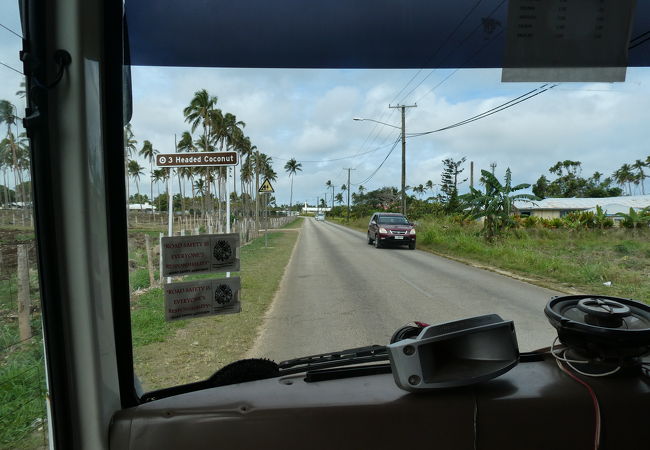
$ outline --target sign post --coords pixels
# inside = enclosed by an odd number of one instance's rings
[[[193,153],[182,153],[160,154],[156,154],[156,163],[157,167],[169,168],[168,187],[168,236],[173,236],[173,204],[172,179],[174,172],[173,168],[178,167],[218,167],[223,166],[230,167],[238,164],[238,156],[237,152],[197,152]],[[230,198],[228,190],[228,184],[226,181],[227,209],[226,233],[230,233]],[[171,278],[167,277],[167,282],[171,283]]]
[[[266,202],[265,207],[266,218],[265,237],[265,247],[268,247],[268,237],[269,219],[268,208],[269,198],[270,198],[269,194],[275,192],[268,178],[266,178],[259,189],[257,193],[268,194],[265,198]]]

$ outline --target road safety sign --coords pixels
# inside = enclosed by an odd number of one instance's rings
[[[241,309],[240,295],[241,283],[239,276],[230,278],[212,279],[167,284],[163,286],[165,303],[165,317],[167,321],[171,321],[205,316],[240,313]]]
[[[274,190],[271,184],[268,179],[265,179],[258,191],[260,193],[272,193],[275,191]]]
[[[236,272],[240,270],[240,260],[239,256],[240,240],[239,233],[232,233],[228,234],[220,234],[189,236],[162,237],[162,275],[166,277],[186,274],[212,272]]]

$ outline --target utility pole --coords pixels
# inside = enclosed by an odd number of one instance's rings
[[[470,163],[470,186],[473,190],[474,186],[474,163],[472,160]]]
[[[393,109],[397,108],[401,109],[401,127],[402,149],[402,164],[401,187],[401,210],[402,214],[406,214],[406,194],[405,190],[406,186],[406,147],[405,124],[405,109],[410,108],[417,107],[417,104],[411,105],[399,105],[391,106],[389,103],[389,108]]]
[[[350,217],[350,192],[351,188],[350,183],[350,174],[351,170],[355,170],[357,169],[349,168],[345,168],[342,170],[347,170],[348,172],[347,194],[347,220],[349,223]]]
[[[497,165],[496,162],[491,162],[489,166],[490,166],[492,175],[496,174],[495,173],[495,169]]]

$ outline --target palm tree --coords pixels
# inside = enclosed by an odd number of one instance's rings
[[[432,195],[433,193],[433,189],[435,185],[432,181],[433,180],[427,180],[427,182],[425,184],[425,191],[431,191]]]
[[[124,127],[124,145],[125,155],[124,155],[126,191],[127,203],[129,198],[129,173],[128,169],[129,159],[137,150],[137,140],[135,140],[133,131],[130,123]]]
[[[334,204],[334,186],[330,179],[326,181],[325,185],[328,189],[332,189],[332,203],[331,205],[333,208]]]
[[[25,167],[24,159],[26,158],[27,144],[26,137],[24,132],[17,136],[9,129],[8,130],[7,137],[3,140],[6,153],[5,156],[9,166],[13,169],[14,174],[15,196],[17,202],[20,197],[20,201],[25,202],[24,187],[22,177],[22,171]]]
[[[292,158],[285,164],[284,169],[288,174],[290,178],[291,183],[290,196],[290,202],[289,211],[293,210],[292,209],[292,202],[293,184],[293,180],[295,175],[297,171],[302,171],[302,163],[297,162],[295,158]]]
[[[255,197],[256,201],[255,206],[255,211],[256,223],[259,224],[259,197],[258,193],[259,189],[259,181],[260,175],[265,175],[270,167],[271,162],[271,158],[267,156],[267,155],[256,150],[251,156],[252,160],[252,167],[254,171],[255,177]]]
[[[138,197],[140,196],[139,186],[140,176],[144,174],[144,168],[135,160],[131,160],[128,164],[128,175],[136,181],[136,186]],[[141,203],[141,198],[140,201]],[[141,208],[142,210],[142,205]]]
[[[249,186],[248,195],[248,199],[245,203],[251,204],[248,200],[252,199],[251,185],[254,178],[254,172],[253,159],[249,153],[243,162],[240,171],[240,175],[242,186],[242,193],[246,192],[245,191],[245,186],[248,185]],[[254,145],[253,147],[252,147],[254,152]]]
[[[0,166],[2,169],[4,182],[3,187],[4,205],[8,206],[11,200],[9,195],[9,191],[7,179],[7,170],[12,166],[11,150],[9,144],[9,140],[6,138],[0,141]]]
[[[157,169],[152,171],[151,176],[152,182],[155,182],[157,185],[158,197],[157,195],[158,203],[158,211],[162,210],[161,209],[160,198],[160,188],[159,183],[165,181],[168,177],[168,170],[164,168],[162,169]],[[153,195],[152,200],[153,202]]]
[[[644,179],[646,178],[643,168],[647,167],[647,163],[638,159],[631,166],[632,168],[638,170],[637,177],[638,182],[637,180],[636,184],[640,182],[642,190],[642,195],[645,195],[644,183]]]
[[[15,113],[16,108],[12,103],[6,100],[0,100],[0,124],[6,123],[8,132],[9,132],[11,126],[15,124],[17,117]]]
[[[336,194],[335,199],[336,202],[340,204],[339,205],[343,203],[344,199],[343,198],[342,192],[341,194],[340,192]]]
[[[194,188],[196,195],[200,195],[201,197],[201,210],[203,214],[203,212],[205,208],[205,197],[206,185],[203,179],[199,179],[194,182]]]
[[[366,190],[366,189],[363,185],[359,185],[358,190],[359,194],[362,195],[363,195]]]
[[[192,132],[194,132],[198,126],[203,126],[203,136],[209,136],[211,131],[210,129],[212,120],[211,114],[214,114],[214,109],[218,100],[217,97],[210,96],[206,89],[201,89],[203,90],[196,91],[190,103],[183,111],[185,117],[185,121],[191,124],[192,128]]]
[[[628,195],[632,195],[631,184],[634,181],[635,177],[634,173],[632,171],[632,167],[628,164],[623,164],[619,169],[614,172],[613,176],[615,180],[619,185],[624,187],[627,183],[628,191]]]
[[[139,155],[143,157],[150,162],[150,172],[151,176],[150,187],[151,201],[153,201],[153,162],[155,158],[159,151],[154,149],[152,143],[146,139],[143,143],[143,146],[139,153]]]
[[[200,125],[203,129],[203,134],[199,140],[202,145],[198,147],[205,151],[213,151],[213,127],[218,124],[221,112],[215,109],[218,100],[217,97],[210,96],[207,90],[203,89],[196,92],[190,103],[183,111],[186,122],[191,124],[191,130],[193,134]],[[186,132],[190,136],[189,141],[184,143],[185,147],[178,147],[179,151],[183,148],[187,151],[190,151],[192,139],[190,133]],[[209,202],[209,209],[212,210],[211,206],[210,185],[211,184],[207,183],[207,194]],[[205,174],[206,182],[210,177],[210,169],[205,167]],[[183,138],[187,137],[184,132]]]

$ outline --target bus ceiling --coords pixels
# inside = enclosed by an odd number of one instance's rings
[[[132,65],[202,67],[294,68],[459,68],[554,69],[571,67],[584,69],[605,68],[595,79],[567,79],[553,71],[544,81],[623,81],[626,67],[649,66],[650,3],[631,0],[617,0],[558,2],[532,2],[525,0],[458,0],[445,2],[426,0],[331,0],[318,2],[299,0],[240,0],[236,1],[172,0],[126,0],[125,6],[128,34],[127,62]],[[623,80],[611,78],[614,68],[623,69]],[[535,81],[525,79],[503,81]]]

